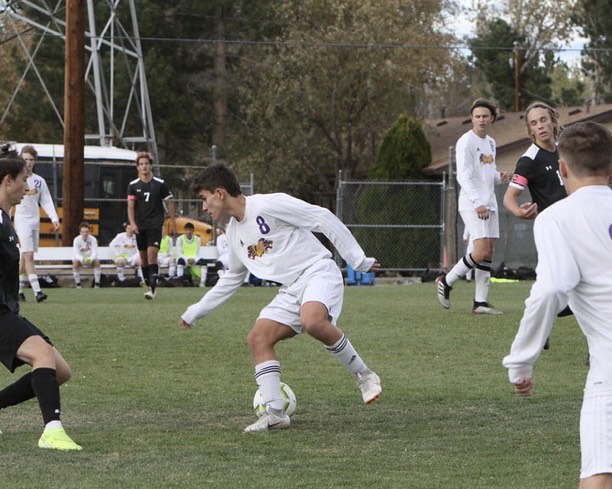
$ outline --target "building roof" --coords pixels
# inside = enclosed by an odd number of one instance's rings
[[[528,136],[524,120],[524,112],[502,113],[493,125],[489,133],[495,140],[497,144],[497,166],[500,171],[513,172],[518,159],[532,141]],[[432,150],[432,163],[422,171],[429,175],[440,174],[448,170],[449,154],[459,137],[471,129],[470,116],[439,119],[431,119],[425,121],[423,128]],[[566,126],[581,121],[592,120],[603,124],[612,130],[612,104],[602,104],[589,106],[557,108],[562,126]]]

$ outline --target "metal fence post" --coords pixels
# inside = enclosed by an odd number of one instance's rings
[[[446,190],[444,193],[445,204],[443,208],[445,209],[444,222],[444,233],[445,231],[444,243],[445,251],[442,256],[442,268],[446,269],[453,266],[457,260],[457,193],[455,159],[455,154],[454,147],[450,145],[449,150],[448,170]]]
[[[342,170],[338,170],[338,184],[336,192],[336,216],[344,222],[343,209],[343,191]],[[337,250],[334,249],[334,259],[339,267],[342,268],[342,260]]]

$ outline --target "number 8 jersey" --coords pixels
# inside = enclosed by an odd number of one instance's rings
[[[237,272],[245,268],[257,277],[287,285],[293,283],[306,269],[320,260],[331,258],[332,254],[312,232],[319,232],[326,236],[346,261],[358,271],[368,271],[373,263],[373,259],[367,257],[347,227],[329,210],[306,202],[283,193],[253,195],[246,197],[245,215],[241,221],[231,218],[226,234],[229,248],[229,270]]]

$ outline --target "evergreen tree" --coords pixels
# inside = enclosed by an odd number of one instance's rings
[[[397,268],[408,265],[413,268],[426,268],[431,264],[435,264],[439,254],[439,229],[435,227],[439,223],[440,207],[440,188],[436,186],[420,185],[416,182],[412,185],[398,185],[398,180],[424,180],[421,170],[431,162],[431,149],[419,122],[402,114],[386,133],[375,163],[370,172],[371,179],[389,182],[381,185],[364,185],[363,190],[357,201],[354,218],[359,224],[384,225],[376,228],[356,229],[355,234],[362,245],[381,260],[386,268]]]
[[[423,179],[421,170],[431,163],[431,148],[422,129],[420,122],[401,114],[395,123],[385,135],[375,162],[370,171],[370,177],[379,180],[394,180]]]
[[[549,50],[542,57],[538,50],[530,54],[520,48],[526,43],[526,39],[518,34],[506,21],[498,18],[488,22],[480,35],[469,42],[472,53],[471,60],[476,68],[480,69],[484,74],[489,85],[490,93],[482,94],[498,101],[500,108],[506,111],[515,111],[515,68],[516,64],[515,47],[520,49],[520,93],[521,107],[526,107],[532,100],[539,100],[550,101],[552,96],[550,73],[557,63]]]

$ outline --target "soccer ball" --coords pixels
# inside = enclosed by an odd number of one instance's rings
[[[285,382],[280,382],[281,392],[284,402],[283,407],[287,415],[290,416],[295,412],[297,405],[297,400],[294,392]],[[253,408],[257,417],[261,417],[266,411],[266,405],[264,404],[259,388],[255,393],[253,400]]]

